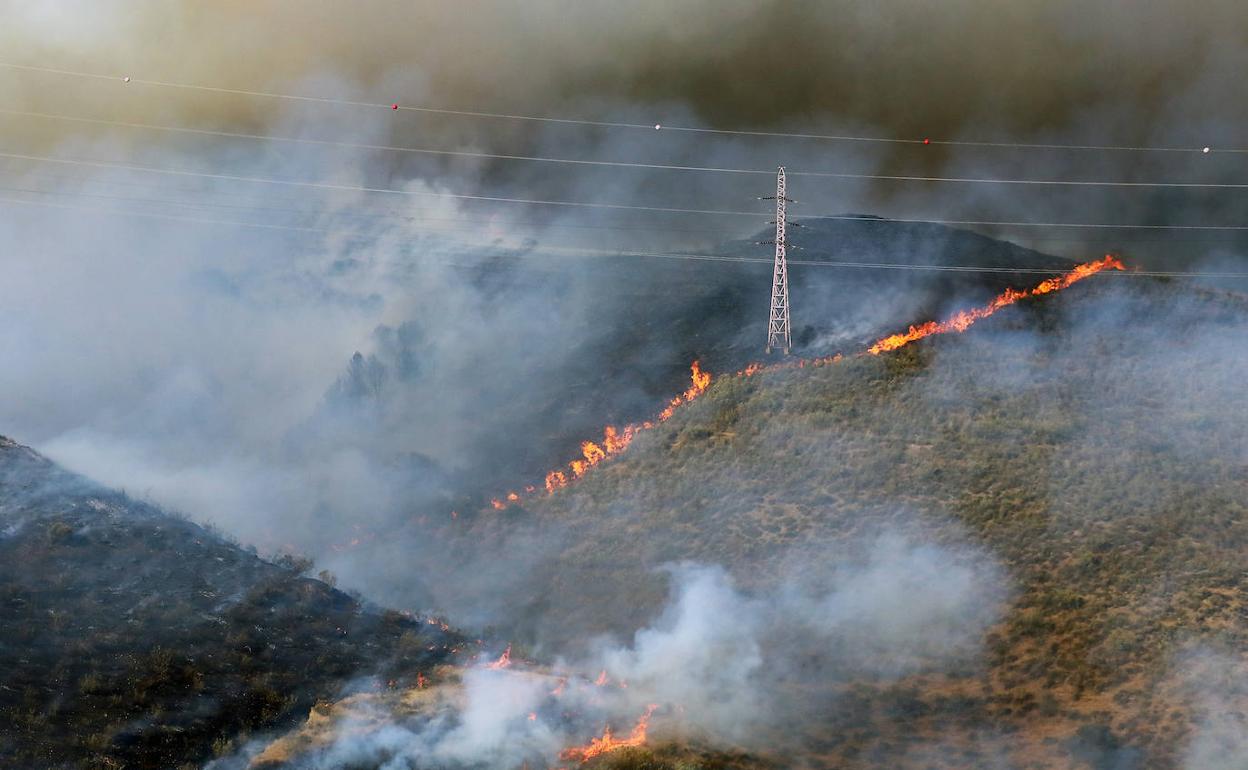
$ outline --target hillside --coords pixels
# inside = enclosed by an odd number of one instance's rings
[[[593,260],[560,258],[540,252],[498,256],[483,263],[473,278],[488,313],[534,301],[557,315],[536,345],[482,344],[467,373],[443,372],[428,328],[415,322],[377,329],[368,355],[344,353],[344,376],[330,389],[325,412],[312,421],[313,426],[335,425],[344,440],[362,440],[375,425],[419,420],[423,404],[455,405],[466,375],[474,378],[471,421],[456,429],[468,437],[472,467],[437,480],[452,493],[471,497],[516,484],[562,460],[565,437],[595,431],[605,421],[630,421],[646,417],[656,401],[683,387],[691,359],[700,359],[713,371],[735,370],[760,357],[765,339],[771,268],[769,249],[754,242],[772,237],[762,230],[753,239],[709,245],[709,253],[763,260],[758,263],[733,264],[627,257]],[[951,297],[974,303],[1033,277],[1028,274],[879,270],[807,265],[791,268],[795,352],[807,355],[827,354],[864,341],[901,318],[925,318],[944,312]],[[903,262],[915,264],[1067,269],[1071,262],[958,228],[865,218],[860,220],[803,219],[790,237],[801,247],[790,258],[818,262]],[[580,291],[594,298],[588,320],[579,323]]]
[[[845,546],[882,529],[940,547],[983,549],[1004,573],[997,586],[983,586],[985,605],[1000,601],[999,618],[978,638],[971,659],[925,661],[893,675],[837,670],[836,658],[854,653],[854,640],[789,684],[807,706],[793,721],[771,727],[776,746],[800,735],[799,755],[822,767],[1174,767],[1199,755],[1211,729],[1229,752],[1243,734],[1242,691],[1248,630],[1248,579],[1242,565],[1248,544],[1248,395],[1244,332],[1248,325],[1248,302],[1243,297],[1149,279],[1105,276],[1002,312],[964,334],[936,337],[878,357],[849,358],[837,365],[720,379],[704,396],[571,489],[478,522],[471,538],[502,541],[522,531],[559,541],[560,549],[502,599],[516,602],[509,631],[550,650],[604,631],[626,638],[659,610],[669,582],[658,566],[686,560],[722,565],[749,590],[772,591],[797,555],[846,559]]]
[[[431,596],[388,565],[414,552],[436,564],[444,550],[426,547],[425,527],[411,527],[412,519],[439,521],[452,509],[467,515],[501,491],[529,483],[574,457],[579,440],[600,435],[601,426],[649,418],[657,405],[687,385],[690,360],[699,359],[710,371],[733,371],[762,357],[771,271],[768,249],[750,240],[709,245],[709,253],[763,259],[762,263],[722,263],[629,257],[588,259],[544,254],[499,254],[463,278],[473,282],[473,311],[483,319],[513,318],[508,332],[484,336],[470,327],[454,338],[444,337],[426,318],[378,328],[361,353],[342,352],[345,372],[329,391],[321,409],[287,439],[293,455],[359,453],[377,470],[368,493],[380,502],[342,516],[324,515],[327,526],[298,531],[295,543],[378,600],[396,606],[438,606],[451,610],[458,599],[437,591]],[[1007,287],[1034,283],[1034,274],[889,270],[797,265],[791,270],[795,355],[822,355],[852,349],[903,322],[941,316],[957,303],[980,303]],[[1067,269],[1070,262],[965,230],[882,220],[803,219],[791,238],[802,247],[792,258],[813,261],[868,262]],[[330,546],[359,538],[365,544],[344,553]]]
[[[28,768],[191,768],[253,731],[284,726],[358,677],[411,678],[448,658],[461,641],[457,634],[397,613],[383,613],[321,581],[299,576],[307,564],[272,564],[204,528],[62,470],[32,450],[0,436],[0,607],[5,629],[0,648],[0,766]]]

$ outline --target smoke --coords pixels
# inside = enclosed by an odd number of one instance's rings
[[[1142,7],[1126,1],[1043,3],[962,0],[937,6],[915,0],[880,3],[715,1],[618,4],[539,0],[521,5],[484,1],[456,6],[379,0],[344,10],[312,9],[292,0],[203,4],[108,2],[56,6],[7,0],[2,43],[12,61],[133,74],[136,78],[502,113],[592,117],[621,121],[892,137],[1233,148],[1247,108],[1241,78],[1247,22],[1235,0],[1208,0],[1193,6],[1173,0]],[[363,125],[398,145],[507,149],[581,157],[807,170],[1181,181],[1230,181],[1244,175],[1240,156],[1118,152],[1021,151],[1005,148],[805,142],[726,136],[690,137],[674,132],[618,132],[510,121],[364,113],[353,109],[132,85],[121,95],[111,83],[7,73],[0,84],[10,103],[57,112],[151,117],[231,128],[343,138]],[[1234,196],[1170,191],[877,184],[793,179],[807,212],[873,211],[950,218],[1227,223],[1237,221]],[[642,192],[655,205],[678,205],[695,199],[733,208],[757,194],[747,180],[461,161],[447,162],[388,157],[368,161],[384,175],[479,173],[502,189],[602,198],[605,190]],[[1138,251],[1163,263],[1241,244],[1217,234],[1146,235],[1161,244],[1134,241],[1139,234],[1006,229],[1005,234],[1070,255],[1087,256],[1089,240]],[[34,145],[56,146],[81,128],[14,117],[12,131]],[[122,132],[137,149],[153,137]]]
[[[594,662],[581,666],[591,671],[598,661],[611,677],[625,682],[634,709],[644,702],[681,703],[688,724],[721,739],[742,742],[756,728],[797,720],[797,683],[864,675],[888,678],[974,659],[986,628],[995,621],[1007,592],[1004,575],[991,557],[973,548],[925,545],[895,531],[849,541],[844,552],[825,553],[820,561],[808,563],[806,557],[790,553],[780,560],[794,566],[791,576],[761,593],[745,593],[723,567],[687,564],[670,569],[672,595],[668,605],[652,625],[637,632],[629,646],[603,646]]]
[[[1248,717],[1242,709],[1248,693],[1248,681],[1241,658],[1205,649],[1192,651],[1178,660],[1178,675],[1193,697],[1196,714],[1192,733],[1181,753],[1182,767],[1186,770],[1229,770],[1243,767],[1248,761]]]
[[[207,764],[211,770],[231,770],[248,767],[252,762],[281,757],[283,766],[316,770],[362,767],[390,768],[475,767],[518,767],[524,760],[556,756],[563,737],[544,722],[529,718],[549,696],[546,678],[480,669],[466,670],[451,694],[411,692],[408,697],[389,700],[367,695],[353,695],[336,704],[328,718],[306,733],[310,741],[299,741],[300,733],[272,743],[257,741],[242,748],[238,753]],[[298,748],[286,748],[285,741]]]
[[[654,710],[653,730],[666,735],[679,734],[711,746],[753,745],[774,729],[793,731],[809,723],[807,689],[814,683],[829,685],[868,672],[884,681],[919,671],[938,671],[976,659],[983,634],[997,618],[1007,590],[1001,569],[989,555],[969,545],[935,546],[896,531],[847,542],[845,550],[806,565],[801,580],[794,578],[760,592],[743,590],[722,566],[688,563],[666,567],[671,592],[666,606],[626,644],[602,638],[587,657],[557,660],[553,671],[529,670],[519,661],[502,670],[477,668],[466,671],[453,696],[415,692],[397,699],[349,697],[340,704],[326,735],[320,719],[300,730],[313,741],[289,743],[305,747],[290,766],[325,769],[352,767],[517,766],[526,761],[551,763],[560,749],[583,742],[607,722],[616,737],[627,736],[638,715]],[[263,748],[256,744],[242,753],[252,759]]]
[[[1,203],[0,428],[98,480],[146,495],[265,547],[307,550],[373,598],[408,606],[438,605],[475,624],[508,616],[489,586],[515,584],[567,540],[559,530],[488,541],[470,552],[444,553],[435,527],[472,514],[464,491],[548,467],[551,448],[589,423],[643,416],[683,379],[691,356],[710,349],[727,362],[757,350],[768,268],[588,259],[586,248],[708,249],[753,234],[768,218],[694,218],[449,200],[438,192],[742,211],[770,192],[771,178],[437,158],[365,149],[173,134],[4,115],[5,151],[116,161],[213,174],[331,183],[333,190],[3,160],[5,196],[26,204]],[[1242,177],[1240,156],[1151,156],[805,141],[473,119],[153,87],[147,79],[411,105],[678,125],[919,137],[1226,146],[1243,122],[1244,17],[1236,3],[1163,4],[885,3],[700,2],[465,4],[374,2],[337,10],[288,1],[199,4],[107,1],[56,5],[6,0],[0,43],[9,62],[133,76],[133,83],[0,70],[0,98],[12,109],[351,143],[761,169],[787,164],[797,217],[853,211],[956,218],[1221,223],[1240,219],[1233,195],[931,186],[801,177],[801,170],[1220,181]],[[870,281],[795,273],[795,315],[815,345],[841,345],[953,294],[952,284],[885,274]],[[971,258],[1036,266],[1041,254],[998,250],[944,232],[870,224],[809,239],[836,259],[927,262]],[[1004,233],[1065,255],[1104,249],[1068,229]],[[1243,264],[1236,242],[1188,245],[1197,255],[1218,248],[1226,265]],[[869,641],[905,631],[903,612],[885,627],[855,624]],[[1176,267],[1190,256],[1163,243],[1156,263]],[[844,596],[820,617],[862,611]],[[404,191],[390,196],[343,189],[364,186]]]

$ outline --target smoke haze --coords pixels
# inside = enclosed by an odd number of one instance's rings
[[[1248,17],[1240,2],[812,2],[724,0],[681,2],[215,2],[0,0],[0,46],[5,63],[102,73],[102,80],[0,67],[0,152],[156,167],[174,174],[0,157],[0,430],[93,478],[185,512],[266,550],[307,551],[371,599],[414,609],[440,608],[462,624],[534,631],[549,609],[516,601],[542,583],[528,579],[577,534],[549,521],[447,548],[438,528],[471,524],[489,484],[537,481],[553,444],[587,424],[647,417],[700,354],[729,369],[757,351],[768,266],[596,257],[593,248],[769,255],[752,240],[766,222],[775,166],[788,166],[797,218],[853,213],[963,220],[1241,226],[1247,191],[915,183],[802,176],[802,172],[1042,179],[1242,183],[1247,155],[948,146],[943,140],[1240,149],[1248,108]],[[794,704],[762,679],[801,676],[786,664],[818,646],[820,675],[852,667],[888,679],[932,664],[971,660],[1008,593],[1004,569],[973,544],[926,546],[887,532],[817,568],[757,586],[710,556],[657,574],[629,611],[644,615],[671,588],[665,611],[626,626],[637,634],[566,654],[577,671],[602,668],[631,683],[604,709],[618,724],[655,702],[684,705],[697,729],[732,742],[764,729],[758,704]],[[806,236],[832,259],[916,263],[967,260],[1045,268],[1119,249],[1131,262],[1159,268],[1244,269],[1245,239],[1223,232],[984,227],[1017,250],[934,228],[855,223]],[[469,671],[454,720],[404,726],[383,709],[367,721],[395,722],[365,742],[337,741],[316,767],[415,755],[489,764],[510,749],[544,755],[570,737],[546,720],[526,720],[545,691],[531,681]],[[814,277],[815,269],[794,274],[801,344],[825,353],[980,295],[986,284],[925,276]],[[669,126],[658,131],[465,117],[155,86],[141,80],[391,104]],[[758,175],[548,164],[384,151],[379,146],[749,169]],[[456,199],[445,194],[758,212],[759,216],[695,216]],[[1172,403],[1235,397],[1244,358],[1234,356],[1203,393],[1180,384],[1134,394]],[[681,127],[935,139],[935,145],[815,140],[669,130]],[[350,144],[243,139],[58,120],[15,111]],[[939,360],[915,400],[965,397],[967,373],[941,370]],[[1210,738],[1192,741],[1190,765],[1201,766],[1243,725],[1210,717]],[[1004,390],[1044,379],[1037,368],[985,372],[970,385]],[[1102,361],[1128,383],[1165,360]],[[1185,423],[1167,439],[1201,456],[1196,428]],[[615,511],[638,515],[651,489],[618,498]],[[815,450],[841,449],[835,429],[804,439]],[[1207,361],[1219,339],[1196,335],[1191,361]],[[1104,315],[1078,320],[1084,330],[1122,321]],[[760,433],[759,443],[788,441],[779,426]],[[543,654],[557,646],[531,632]],[[1022,334],[1011,344],[1044,347]]]
[[[975,660],[985,630],[996,621],[1008,588],[999,567],[988,554],[965,544],[933,545],[921,543],[897,531],[847,542],[845,552],[806,566],[804,581],[790,581],[761,593],[745,592],[721,567],[695,564],[669,565],[671,590],[667,606],[626,644],[603,638],[589,657],[555,662],[554,673],[527,669],[522,662],[501,670],[467,670],[452,696],[435,695],[441,705],[414,711],[419,694],[393,699],[359,696],[343,700],[333,718],[310,722],[302,733],[314,739],[295,755],[292,767],[325,768],[351,767],[518,766],[525,762],[550,763],[561,748],[580,743],[604,719],[622,736],[638,715],[655,709],[655,731],[677,729],[711,745],[748,745],[804,725],[819,702],[802,693],[813,684],[825,686],[866,670],[883,680],[918,671],[938,671]],[[253,759],[269,742],[244,747],[242,758]],[[209,767],[225,770],[239,760],[226,759]]]

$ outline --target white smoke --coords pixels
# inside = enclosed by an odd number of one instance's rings
[[[1183,661],[1181,673],[1195,700],[1194,729],[1181,755],[1183,770],[1242,770],[1248,766],[1248,713],[1244,712],[1248,699],[1248,666],[1243,659],[1202,650]]]
[[[801,670],[804,683],[833,681],[840,663],[860,667],[869,660],[873,671],[885,677],[973,658],[987,626],[996,620],[1004,590],[999,566],[977,548],[930,545],[892,532],[856,543],[857,560],[814,566],[822,580],[807,584],[789,582],[775,591],[744,592],[721,566],[686,564],[668,568],[672,587],[668,604],[651,625],[637,631],[629,644],[600,643],[595,653],[577,661],[557,661],[554,676],[524,670],[523,662],[504,670],[473,669],[465,673],[457,707],[433,716],[389,713],[378,702],[357,706],[335,725],[331,742],[299,760],[298,767],[335,770],[363,765],[382,768],[508,766],[555,760],[560,748],[583,743],[608,723],[622,736],[651,705],[658,707],[650,735],[677,730],[713,745],[743,745],[797,707],[790,692],[801,659],[835,655],[829,665]]]

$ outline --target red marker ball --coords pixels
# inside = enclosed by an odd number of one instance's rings
[[[930,139],[928,138],[924,138],[923,140],[923,144],[925,145],[929,145],[930,143]]]
[[[391,105],[391,109],[394,110],[398,110],[399,106],[397,103],[395,103]]]

